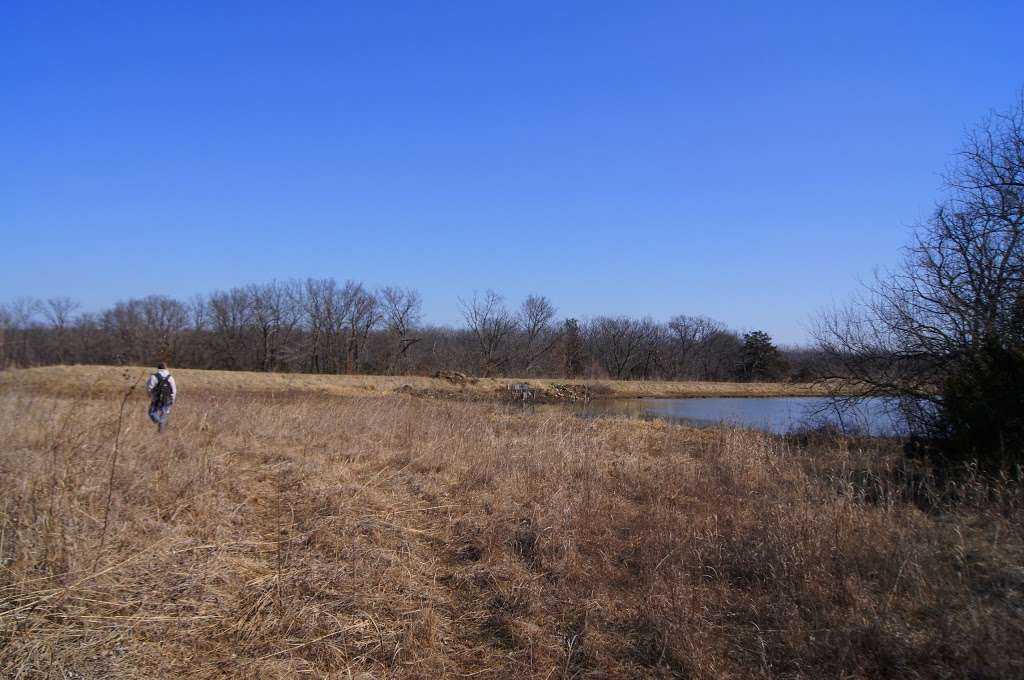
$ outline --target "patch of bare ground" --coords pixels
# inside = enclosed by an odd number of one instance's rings
[[[1024,674],[1024,584],[1020,490],[1010,479],[965,478],[939,483],[927,469],[905,466],[886,442],[825,438],[798,442],[737,430],[701,430],[621,419],[580,419],[556,410],[532,412],[496,404],[409,399],[399,396],[342,398],[315,393],[240,395],[184,389],[167,434],[156,436],[135,393],[119,419],[121,399],[106,393],[82,398],[7,385],[0,398],[0,676],[25,678],[254,677],[390,678],[917,677],[1009,678]]]

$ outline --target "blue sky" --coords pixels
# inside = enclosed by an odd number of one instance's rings
[[[69,294],[93,311],[130,297],[159,293],[183,298],[244,283],[313,276],[419,288],[431,321],[458,322],[458,298],[492,287],[515,304],[531,291],[549,296],[565,316],[706,314],[741,329],[763,328],[784,343],[802,342],[813,313],[847,297],[875,268],[892,266],[912,227],[941,195],[941,173],[966,131],[992,109],[1007,108],[1024,82],[1020,29],[1024,24],[1024,3],[468,3],[161,3],[58,3],[0,2],[0,299]]]

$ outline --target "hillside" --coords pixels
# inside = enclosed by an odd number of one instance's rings
[[[482,378],[463,383],[433,377],[411,376],[345,375],[266,373],[171,368],[182,392],[282,395],[291,392],[340,396],[376,396],[401,391],[406,385],[413,390],[433,394],[485,398],[498,397],[509,384],[523,382],[540,389],[549,389],[555,385],[567,383],[585,384],[592,387],[595,394],[605,397],[677,397],[812,396],[825,394],[826,390],[820,385],[793,383],[684,382],[652,381],[591,381],[543,378]],[[52,392],[102,394],[121,391],[134,380],[142,382],[154,369],[143,367],[76,366],[55,366],[0,372],[0,387],[8,386]]]

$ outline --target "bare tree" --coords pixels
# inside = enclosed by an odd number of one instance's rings
[[[589,354],[603,367],[610,377],[617,379],[624,379],[629,377],[631,373],[643,356],[644,347],[649,338],[650,324],[644,321],[625,317],[597,317],[587,324],[586,334]]]
[[[641,335],[641,342],[631,377],[643,379],[653,379],[664,372],[664,360],[667,332],[666,327],[649,318],[645,318],[639,321],[639,328]]]
[[[335,324],[334,304],[336,284],[333,279],[308,279],[305,284],[305,293],[303,297],[304,308],[303,310],[308,338],[307,343],[307,370],[314,373],[330,372],[329,357],[333,355],[331,348],[332,330]]]
[[[98,362],[106,360],[111,356],[108,338],[97,315],[90,313],[80,313],[75,317],[70,334],[73,342],[75,356],[79,361],[88,362]]]
[[[386,287],[379,291],[378,298],[380,302],[383,321],[387,335],[386,372],[393,375],[398,371],[410,348],[422,338],[413,336],[415,329],[420,323],[422,300],[417,290]]]
[[[188,325],[188,311],[186,306],[177,300],[163,296],[148,296],[142,300],[143,316],[150,341],[149,350],[157,356],[172,361],[176,360],[178,352],[181,335]]]
[[[299,297],[301,293],[301,285],[296,283],[282,283],[275,281],[268,284],[247,286],[247,293],[251,306],[251,322],[258,335],[256,363],[260,370],[267,371],[280,367],[290,341],[302,318],[302,311],[299,305]]]
[[[174,360],[177,355],[179,340],[188,323],[188,311],[185,305],[171,298],[160,296],[150,296],[143,298],[119,302],[111,309],[104,312],[100,318],[101,327],[112,336],[114,343],[112,359],[119,363],[151,362],[156,358]]]
[[[13,336],[13,318],[6,305],[0,305],[0,368],[6,368],[8,363],[11,359],[9,341]]]
[[[360,367],[361,356],[371,330],[377,326],[381,319],[380,308],[377,298],[358,282],[349,281],[340,289],[334,279],[311,279],[306,282],[300,306],[304,309],[305,331],[307,335],[307,366],[313,372],[357,372]]]
[[[703,355],[707,353],[709,344],[714,335],[725,330],[724,325],[707,317],[679,315],[672,318],[667,325],[670,347],[670,359],[673,375],[682,378],[704,378],[704,367]]]
[[[141,311],[136,301],[117,302],[113,308],[104,311],[100,318],[100,323],[105,333],[110,336],[113,343],[111,359],[119,364],[138,362],[145,354],[144,343],[145,329]]]
[[[62,363],[66,362],[69,339],[68,334],[69,326],[72,320],[72,315],[80,307],[79,303],[68,297],[51,297],[41,307],[43,313],[53,331],[53,342],[57,363]]]
[[[556,310],[552,303],[545,297],[540,295],[529,295],[522,304],[518,314],[517,323],[522,336],[522,369],[525,375],[529,375],[543,358],[549,354],[558,341],[558,335],[554,323]]]
[[[338,294],[337,307],[340,313],[339,320],[344,327],[345,338],[345,369],[347,373],[358,372],[361,353],[370,332],[380,321],[380,308],[377,298],[360,283],[349,280]]]
[[[898,397],[912,431],[935,438],[957,440],[959,415],[951,407],[966,384],[975,396],[967,401],[986,404],[977,417],[988,422],[961,426],[972,431],[972,442],[961,442],[961,447],[1004,448],[1007,441],[1023,442],[1020,419],[1007,414],[1024,412],[1019,386],[1000,397],[991,390],[1024,362],[1024,348],[1014,339],[1024,292],[1024,93],[1010,113],[991,115],[968,139],[946,176],[948,196],[916,234],[897,271],[878,278],[857,304],[823,316],[815,333],[820,345],[837,369],[834,376],[870,395]]]
[[[33,348],[32,337],[32,328],[37,323],[37,319],[42,307],[39,301],[31,297],[23,296],[15,299],[5,306],[0,322],[4,325],[5,329],[0,335],[0,339],[4,340],[4,349],[7,361],[16,365],[26,366],[34,363],[36,353]]]
[[[460,300],[464,319],[475,342],[479,371],[482,376],[486,376],[501,368],[507,360],[505,346],[509,337],[516,329],[516,321],[506,308],[502,297],[489,289],[482,297],[475,293],[470,301]]]
[[[56,329],[66,329],[72,320],[72,316],[76,310],[80,308],[80,304],[69,297],[64,296],[49,298],[42,307],[43,314],[52,327]]]
[[[252,320],[253,308],[252,299],[248,290],[241,288],[235,288],[227,292],[218,292],[211,295],[208,301],[208,314],[214,349],[218,353],[222,367],[233,369],[247,368],[246,355],[248,351],[248,331]]]

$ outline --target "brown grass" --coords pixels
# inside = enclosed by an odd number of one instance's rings
[[[526,382],[538,388],[549,388],[553,385],[572,381],[560,379],[482,378],[472,384],[456,385],[442,379],[419,376],[325,375],[175,369],[171,368],[182,389],[203,394],[244,392],[277,395],[295,392],[342,396],[388,395],[408,386],[416,390],[466,397],[491,397],[511,383]],[[761,383],[577,380],[591,386],[596,394],[607,397],[687,397],[810,396],[826,394],[826,388],[821,385],[798,383]],[[0,389],[9,384],[23,390],[34,389],[49,394],[56,392],[68,394],[119,392],[123,381],[122,373],[126,370],[133,375],[147,376],[153,370],[142,367],[76,366],[48,366],[0,373]]]
[[[1020,677],[1024,670],[1024,553],[1019,490],[1006,480],[963,479],[940,488],[924,470],[902,467],[888,444],[844,439],[800,443],[734,429],[703,430],[621,419],[583,420],[557,410],[529,411],[500,404],[416,399],[396,395],[349,398],[318,392],[215,389],[221,376],[179,372],[183,395],[166,434],[157,437],[135,395],[119,424],[120,395],[106,388],[74,400],[58,380],[45,386],[30,372],[5,376],[0,393],[0,678],[295,678],[475,678]],[[128,370],[103,378],[122,390],[138,376]]]

